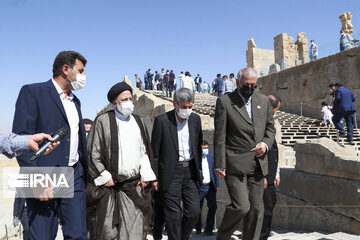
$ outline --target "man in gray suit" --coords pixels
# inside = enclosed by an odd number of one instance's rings
[[[273,144],[275,132],[272,110],[269,98],[263,95],[254,92],[257,80],[257,74],[255,70],[248,67],[239,71],[238,76],[237,89],[231,93],[218,98],[216,105],[215,118],[214,152],[215,162],[215,173],[220,179],[224,176],[231,201],[231,204],[227,207],[220,227],[218,231],[217,239],[222,240],[229,239],[240,221],[244,219],[243,234],[243,239],[259,239],[263,220],[263,202],[264,178],[268,173],[268,169],[267,154],[265,154]]]

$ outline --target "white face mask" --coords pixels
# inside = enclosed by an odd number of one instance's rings
[[[333,89],[330,89],[330,93],[333,93]]]
[[[117,110],[122,116],[126,117],[130,116],[133,112],[134,108],[133,102],[131,101],[125,101],[127,102],[122,102],[121,104],[118,102],[116,102],[117,106]]]
[[[208,149],[203,149],[202,151],[203,155],[208,155]]]
[[[81,89],[85,86],[86,82],[86,75],[81,74],[77,73],[76,76],[76,81],[71,81],[71,79],[67,76],[69,80],[74,91],[80,90]],[[70,68],[73,73],[75,73],[71,68]]]
[[[188,119],[192,112],[192,109],[179,109],[178,114],[182,119]]]

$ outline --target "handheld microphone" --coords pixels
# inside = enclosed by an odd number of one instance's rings
[[[43,154],[46,150],[53,142],[52,142],[47,139],[45,139],[39,143],[39,149],[35,152],[33,156],[30,160],[30,161],[34,161],[35,160]],[[59,129],[56,133],[52,135],[52,137],[54,140],[54,142],[60,141],[63,138],[68,134],[68,130],[66,127],[62,127],[64,128]]]

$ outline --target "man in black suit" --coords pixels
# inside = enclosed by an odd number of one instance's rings
[[[276,190],[275,188],[279,186],[280,182],[280,171],[278,167],[278,147],[275,139],[272,147],[267,154],[268,158],[268,174],[264,180],[264,188],[265,188],[263,196],[264,204],[264,213],[263,224],[260,236],[260,240],[266,240],[270,236],[271,226],[272,220],[273,210],[277,201]],[[281,102],[280,98],[274,95],[268,95],[272,106],[272,110],[273,116],[279,110]]]
[[[205,197],[207,201],[208,210],[204,232],[204,235],[209,236],[215,235],[212,231],[214,227],[215,216],[217,208],[216,198],[216,194],[219,188],[219,178],[215,175],[214,170],[214,155],[208,152],[208,142],[204,140],[202,146],[202,169],[201,173],[203,182],[201,186],[199,186],[199,192],[200,208],[201,210],[203,205]],[[201,219],[201,214],[196,225],[196,233],[200,235],[202,226]]]
[[[165,95],[166,92],[166,97],[170,96],[168,94],[168,91],[171,92],[170,89],[170,79],[169,70],[167,70],[166,73],[163,78],[163,94]],[[170,95],[171,98],[171,93]],[[164,92],[165,90],[165,94]]]
[[[196,182],[201,182],[200,174],[201,164],[201,153],[202,135],[201,120],[199,116],[191,111],[194,101],[194,94],[190,89],[182,88],[175,92],[173,104],[175,109],[156,117],[154,123],[152,134],[152,143],[154,162],[154,170],[158,180],[158,183],[154,185],[155,190],[159,190],[162,200],[165,217],[167,231],[169,240],[189,239],[192,230],[200,214],[200,206]],[[180,207],[182,202],[183,208]]]
[[[174,72],[173,74],[173,70],[171,70],[169,76],[169,97],[172,97],[172,93],[174,89],[175,83],[175,77],[176,79]]]

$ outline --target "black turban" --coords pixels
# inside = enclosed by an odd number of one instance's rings
[[[125,82],[120,82],[112,86],[107,95],[108,101],[111,103],[116,99],[118,95],[124,91],[130,91],[132,94],[132,88]]]

